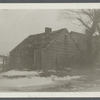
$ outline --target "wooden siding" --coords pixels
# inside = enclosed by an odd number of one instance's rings
[[[82,61],[82,56],[80,51],[78,50],[73,41],[68,33],[64,32],[62,33],[57,37],[56,36],[56,40],[52,43],[53,44],[49,46],[51,47],[45,49],[43,53],[42,51],[42,57],[43,57],[42,61],[42,65],[45,70],[47,68],[52,69],[57,69],[67,67],[69,67],[69,64],[75,64],[75,63],[77,64],[82,62],[81,59]],[[82,43],[78,45],[82,45],[83,42],[80,42]]]
[[[57,67],[61,67],[62,63],[61,65],[62,61],[61,63],[64,53],[64,48],[65,50],[64,41],[64,36],[65,35],[61,34],[57,37],[56,36],[56,40],[50,45],[50,47],[45,49],[43,53],[43,58],[42,62],[43,66],[42,64],[43,68],[45,65],[45,68],[50,69],[56,69]]]
[[[45,68],[54,69],[61,68],[69,66],[68,65],[69,60],[72,60],[71,57],[72,59],[74,54],[75,56],[79,53],[80,53],[75,46],[75,45],[71,39],[68,33],[64,32],[62,33],[57,37],[56,36],[56,40],[51,44],[53,45],[50,45],[50,47],[44,50],[43,55],[42,66]]]

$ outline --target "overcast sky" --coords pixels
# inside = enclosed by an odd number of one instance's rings
[[[33,34],[41,33],[44,32],[45,28],[45,27],[49,27],[53,29],[51,30],[57,30],[62,28],[66,28],[70,31],[74,31],[79,32],[79,27],[78,27],[73,24],[68,20],[66,19],[67,20],[62,20],[60,17],[62,10],[24,10],[26,9],[22,10],[12,10],[8,9],[10,10],[0,10],[0,54],[5,54],[5,55],[9,54],[10,49],[11,50],[17,45],[24,39],[30,35]]]

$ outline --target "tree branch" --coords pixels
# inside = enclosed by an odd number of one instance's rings
[[[82,19],[78,18],[76,19],[79,20],[86,28],[91,29],[87,24],[86,26],[86,24]]]
[[[87,13],[89,12],[82,9],[82,12],[86,15],[93,21],[93,18],[91,13]]]

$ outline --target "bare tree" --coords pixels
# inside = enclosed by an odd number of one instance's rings
[[[69,19],[75,23],[76,22],[78,23],[75,25],[83,26],[86,31],[87,39],[87,54],[88,58],[90,61],[90,63],[93,57],[92,54],[93,56],[92,51],[92,39],[93,35],[99,35],[100,33],[100,10],[98,9],[75,9],[77,10],[73,9],[75,10],[63,10],[62,17],[66,19]]]

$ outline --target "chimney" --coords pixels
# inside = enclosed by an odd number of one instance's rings
[[[49,33],[53,30],[51,28],[47,27],[45,27],[45,33]]]

